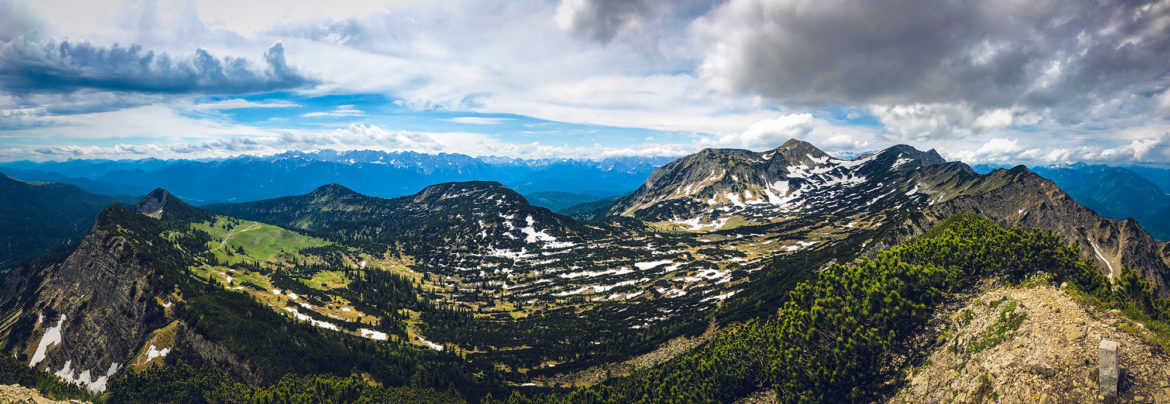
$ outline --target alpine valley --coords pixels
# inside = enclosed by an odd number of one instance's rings
[[[9,264],[0,291],[0,381],[35,388],[40,395],[104,402],[921,402],[931,400],[978,402],[1010,397],[1022,401],[1077,402],[1092,394],[1085,374],[1096,376],[1095,347],[1101,336],[1123,340],[1128,378],[1121,399],[1170,400],[1170,243],[1156,241],[1137,220],[1104,218],[1024,166],[978,173],[962,162],[948,162],[935,151],[899,145],[844,161],[795,138],[767,152],[711,148],[670,162],[612,161],[595,165],[550,161],[568,174],[600,169],[614,174],[570,190],[527,182],[529,190],[564,214],[541,207],[502,183],[526,183],[498,173],[502,162],[464,161],[450,175],[469,170],[480,180],[429,184],[414,193],[385,199],[324,182],[308,193],[237,203],[189,204],[162,187],[141,198],[105,197],[71,186],[2,178],[0,264]],[[88,189],[132,176],[138,187],[145,174],[111,171]],[[624,177],[649,175],[637,190],[621,195]],[[208,191],[196,200],[253,200]],[[275,158],[293,166],[311,164],[298,153]],[[275,182],[252,197],[297,186]],[[422,158],[373,152],[375,158]],[[21,234],[54,234],[30,241]],[[38,229],[34,216],[55,227]],[[358,181],[373,189],[378,177]]]

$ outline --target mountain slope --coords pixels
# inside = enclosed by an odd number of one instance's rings
[[[59,261],[30,264],[15,268],[4,280],[4,293],[0,300],[0,308],[5,314],[5,321],[0,327],[0,335],[6,336],[8,352],[33,367],[47,369],[61,377],[87,386],[92,390],[103,391],[109,378],[128,365],[146,335],[163,324],[163,307],[156,300],[171,291],[160,283],[161,271],[172,270],[181,263],[155,261],[151,256],[157,254],[174,255],[173,246],[157,237],[161,230],[153,219],[140,216],[114,205],[102,212],[89,232],[72,252]]]
[[[1130,219],[1120,221],[1102,217],[1076,202],[1053,183],[1027,171],[1023,166],[1008,170],[999,170],[989,173],[988,177],[1013,173],[1011,180],[999,187],[985,192],[967,195],[924,208],[921,214],[910,219],[899,233],[901,239],[905,239],[956,213],[976,213],[992,219],[1002,226],[1009,227],[1016,226],[1027,229],[1036,228],[1052,231],[1068,242],[1077,245],[1083,259],[1096,261],[1103,274],[1112,279],[1119,275],[1123,268],[1134,269],[1164,294],[1170,293],[1170,271],[1160,252],[1162,246],[1135,221]],[[880,243],[871,248],[876,251],[892,244]]]
[[[1170,240],[1170,196],[1163,186],[1158,185],[1152,181],[1170,178],[1166,173],[1170,170],[1134,166],[1128,167],[1116,167],[1078,163],[1069,165],[1035,166],[1030,169],[1041,177],[1051,180],[1076,201],[1100,215],[1120,220],[1132,217],[1142,223],[1144,229],[1157,239],[1163,241]],[[976,171],[983,173],[990,172],[998,167],[992,165],[981,164],[975,166]]]
[[[1075,200],[1103,216],[1119,219],[1134,218],[1141,222],[1144,228],[1159,240],[1170,240],[1170,195],[1154,183],[1126,168],[1095,165],[1076,164],[1071,166],[1053,166],[1032,168],[1035,173],[1054,182]]]
[[[20,261],[33,258],[66,244],[78,241],[92,224],[100,211],[111,203],[131,203],[132,199],[125,197],[98,195],[92,194],[72,185],[49,183],[31,183],[18,180],[0,174],[0,270]]]

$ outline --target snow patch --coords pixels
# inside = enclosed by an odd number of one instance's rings
[[[646,270],[654,268],[662,265],[674,263],[672,260],[658,260],[660,261],[642,262],[638,262],[633,265],[640,270]]]
[[[62,340],[62,329],[63,323],[66,319],[66,315],[62,314],[56,326],[48,328],[43,335],[33,356],[29,363],[29,367],[33,367],[40,362],[45,359],[48,348],[54,345],[60,344]]]
[[[314,326],[331,330],[335,331],[339,331],[339,328],[335,325],[331,323],[320,321],[314,319],[308,315],[300,313],[296,308],[286,307],[283,309],[293,314],[295,318],[299,320],[308,322]]]
[[[362,327],[359,331],[361,336],[369,339],[383,341],[388,340],[388,336],[386,333],[367,329]]]
[[[438,351],[442,351],[445,349],[442,345],[431,342],[420,336],[415,337],[422,343],[430,348],[435,350]]]
[[[1089,242],[1095,253],[1098,258],[1106,264],[1109,270],[1108,277],[1112,285],[1114,276],[1114,270],[1109,260],[1107,260],[1095,242],[1090,239],[1086,238]]]
[[[170,348],[157,349],[157,346],[151,344],[146,352],[147,356],[146,362],[150,363],[149,362],[157,358],[162,358],[167,356],[171,350]]]

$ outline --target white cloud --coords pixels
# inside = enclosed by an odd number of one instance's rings
[[[335,117],[333,118],[342,117],[350,117],[363,116],[364,112],[355,108],[354,105],[340,105],[332,111],[326,112],[312,112],[303,114],[302,117]]]
[[[472,117],[458,117],[447,119],[449,121],[462,124],[483,125],[496,125],[502,122],[511,120],[511,118],[489,117]]]
[[[756,122],[745,131],[739,134],[730,135],[720,138],[720,142],[726,144],[737,144],[749,148],[757,149],[762,148],[766,149],[775,147],[792,138],[803,138],[813,130],[814,120],[813,116],[807,112],[799,114],[791,114]]]
[[[975,127],[983,129],[989,129],[1006,128],[1012,126],[1013,122],[1013,114],[1011,110],[1004,108],[987,111],[977,117],[973,123]]]
[[[975,115],[968,105],[943,103],[938,104],[876,105],[870,107],[868,111],[880,120],[888,137],[901,141],[919,141],[943,138],[961,138],[972,134],[971,124],[975,119]]]
[[[237,109],[254,108],[281,108],[300,107],[301,105],[292,102],[284,101],[250,101],[239,98],[230,99],[204,103],[200,103],[193,105],[194,109],[205,110]]]

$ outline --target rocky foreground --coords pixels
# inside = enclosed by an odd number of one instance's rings
[[[65,401],[57,401],[43,397],[36,390],[16,385],[0,385],[0,403],[29,403],[44,404],[67,403],[83,403],[85,402],[75,400]]]
[[[911,371],[909,383],[890,401],[899,403],[950,402],[1053,403],[1099,401],[1098,368],[1098,346],[1103,339],[1120,342],[1119,358],[1122,373],[1117,402],[1134,402],[1170,403],[1170,356],[1160,346],[1145,341],[1145,328],[1115,312],[1102,312],[1079,303],[1060,289],[1048,286],[995,289],[975,297],[965,306],[953,312],[925,363]]]

